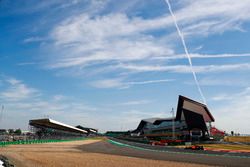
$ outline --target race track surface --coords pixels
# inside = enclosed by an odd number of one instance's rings
[[[241,154],[237,153],[237,154],[211,152],[207,151],[197,151],[177,149],[171,148],[166,150],[166,148],[162,147],[154,147],[147,145],[131,142],[119,141],[117,142],[122,142],[135,148],[113,144],[107,141],[102,141],[78,147],[81,150],[85,152],[96,153],[101,153],[106,154],[126,156],[133,157],[148,159],[159,160],[173,161],[193,163],[210,165],[219,166],[225,166],[246,167],[250,166],[250,154]]]

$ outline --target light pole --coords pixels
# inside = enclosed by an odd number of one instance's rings
[[[171,112],[173,117],[172,118],[172,138],[174,141],[175,137],[175,118],[174,113],[175,115],[174,110],[174,109],[173,107]]]

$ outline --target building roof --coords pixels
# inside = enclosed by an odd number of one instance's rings
[[[145,119],[141,120],[141,121],[136,129],[131,132],[133,133],[137,133],[148,123],[154,124],[157,125],[161,123],[162,121],[163,120],[165,121],[171,118],[147,118],[149,119]],[[158,123],[159,121],[160,123]]]
[[[165,118],[150,118],[141,120],[141,121],[138,126],[132,133],[138,133],[147,123],[151,123],[155,125],[158,125],[162,123],[163,122],[169,121],[173,121],[173,118],[176,122],[177,121],[181,120],[182,112],[185,110],[193,112],[202,116],[205,122],[214,122],[214,119],[212,115],[205,104],[198,102],[186,97],[180,95],[178,101],[176,116],[177,117]]]
[[[141,120],[145,122],[152,123],[152,125],[155,121],[163,119],[161,118],[149,118],[147,119],[146,119]]]
[[[186,97],[180,95],[179,98],[177,108],[176,116],[176,120],[181,120],[181,116],[183,109],[191,111],[196,113],[199,114],[203,115],[204,121],[207,122],[213,122],[215,121],[214,118],[205,104],[198,102]]]
[[[87,131],[85,130],[80,129],[73,126],[68,125],[54,120],[47,118],[43,118],[45,119],[40,119],[30,120],[29,123],[31,126],[38,127],[43,127],[55,129],[60,130],[71,132],[80,133],[87,133]]]

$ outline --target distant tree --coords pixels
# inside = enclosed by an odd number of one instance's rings
[[[22,133],[21,129],[16,129],[14,132],[15,135],[21,135]]]
[[[13,134],[14,133],[14,129],[10,129],[8,130],[9,134]]]

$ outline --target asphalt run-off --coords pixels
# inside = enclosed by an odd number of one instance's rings
[[[223,166],[227,166],[244,167],[249,166],[250,162],[250,153],[229,153],[209,151],[194,150],[187,150],[176,148],[171,147],[171,148],[159,146],[154,146],[132,142],[114,139],[110,139],[108,140],[90,144],[80,148],[81,150],[89,152],[97,153],[101,153],[125,156],[141,158],[147,159],[183,162],[210,165]]]
[[[243,153],[235,151],[230,152],[220,151],[213,151],[209,150],[205,151],[197,150],[185,150],[181,148],[177,148],[169,146],[166,147],[162,146],[154,146],[143,144],[125,141],[120,140],[118,141],[110,139],[109,138],[108,142],[115,145],[132,148],[135,149],[149,151],[158,152],[162,152],[178,154],[192,154],[197,155],[195,154],[210,156],[222,156],[226,157],[243,158],[250,158],[250,153]]]

